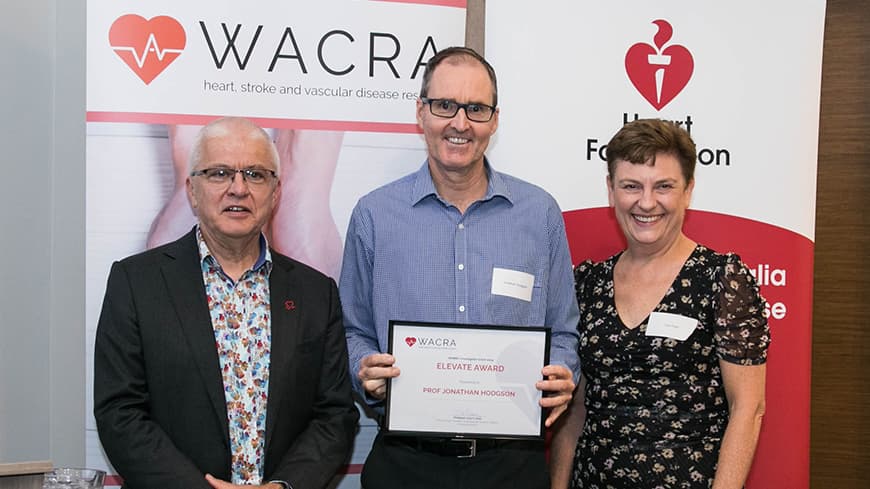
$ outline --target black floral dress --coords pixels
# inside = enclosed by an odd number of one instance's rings
[[[736,254],[717,254],[699,244],[687,260],[663,299],[654,310],[698,319],[697,327],[685,341],[664,337],[646,336],[648,317],[636,328],[628,329],[618,315],[614,300],[613,269],[619,254],[599,263],[584,262],[575,269],[576,288],[581,314],[579,326],[581,366],[588,383],[585,391],[586,421],[575,454],[573,487],[590,489],[629,488],[709,488],[714,478],[719,448],[728,420],[728,409],[719,364],[719,359],[741,365],[757,365],[765,362],[770,338],[767,322],[763,315],[764,304],[753,276]]]

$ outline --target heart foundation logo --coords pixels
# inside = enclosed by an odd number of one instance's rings
[[[406,337],[405,340],[406,344],[410,347],[413,347],[417,340],[415,337]]]
[[[116,53],[147,86],[152,81],[172,63],[182,52],[186,44],[186,34],[181,24],[172,17],[164,16],[157,16],[149,19],[133,14],[127,14],[116,19],[109,30],[109,45]]]
[[[693,74],[694,62],[691,53],[682,45],[673,44],[665,47],[672,37],[673,29],[667,21],[659,19],[652,23],[658,26],[658,32],[653,39],[655,46],[645,43],[637,43],[631,46],[625,55],[625,66],[629,79],[638,91],[656,110],[660,110],[675,98],[685,87]]]

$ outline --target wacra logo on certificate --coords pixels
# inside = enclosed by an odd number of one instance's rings
[[[541,368],[549,362],[550,332],[548,328],[532,327],[391,321],[389,327],[389,351],[396,359],[395,366],[401,369],[401,375],[389,381],[387,388],[385,428],[392,434],[487,438],[542,439],[544,433],[542,409],[539,404],[541,393],[534,386],[541,378]]]

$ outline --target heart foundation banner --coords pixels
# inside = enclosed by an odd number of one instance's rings
[[[689,237],[718,251],[736,251],[751,268],[767,301],[772,340],[767,365],[766,412],[748,488],[807,488],[809,476],[809,407],[814,219],[821,67],[825,2],[700,2],[621,0],[606,2],[549,1],[546,8],[531,8],[524,2],[487,2],[486,51],[499,76],[500,126],[489,153],[495,167],[534,182],[553,193],[564,212],[574,263],[589,259],[603,260],[626,246],[608,203],[606,188],[606,143],[624,123],[639,118],[659,118],[674,121],[689,131],[697,145],[696,182],[684,230]]]

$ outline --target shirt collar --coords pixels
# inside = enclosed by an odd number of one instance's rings
[[[413,186],[412,185],[410,205],[414,206],[421,202],[425,198],[432,196],[439,198],[429,168],[428,159],[416,173]],[[484,158],[484,166],[487,176],[487,190],[485,196],[479,201],[486,201],[496,197],[501,197],[507,200],[508,202],[513,203],[510,193],[501,174],[492,170],[491,166],[487,158]]]
[[[265,270],[268,274],[271,270],[272,264],[271,252],[269,248],[267,239],[263,233],[260,233],[259,241],[260,251],[257,260],[250,270],[257,271],[262,267],[267,266]],[[216,259],[211,253],[203,237],[199,223],[196,226],[196,236],[201,263],[212,264],[221,269],[220,265]]]

